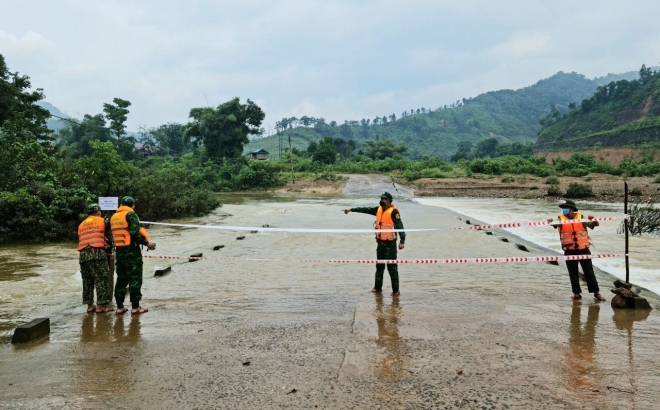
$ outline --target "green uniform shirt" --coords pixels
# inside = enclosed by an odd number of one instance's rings
[[[368,214],[376,216],[378,211],[379,207],[358,207],[354,208],[350,208],[351,212],[355,212]],[[392,211],[392,218],[394,222],[395,229],[404,229],[404,227],[400,215],[399,211],[396,209]],[[404,245],[406,236],[405,232],[398,232],[400,239],[400,243]]]
[[[139,233],[140,228],[139,219],[135,212],[130,212],[126,214],[126,218],[128,225],[128,230],[130,234],[131,238],[131,244],[136,244],[145,245],[145,247],[149,243],[146,238]]]

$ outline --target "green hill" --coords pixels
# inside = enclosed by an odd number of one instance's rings
[[[57,117],[64,118],[70,118],[70,116],[63,112],[59,109],[51,104],[45,101],[40,101],[36,104],[47,110],[53,115],[58,116],[56,117],[50,117],[47,121],[47,127],[52,130],[56,132],[63,128],[66,124],[66,122],[58,118]]]
[[[608,147],[638,145],[647,142],[660,142],[660,72],[643,66],[640,70],[638,80],[625,80],[612,81],[605,85],[600,86],[590,98],[583,100],[579,106],[571,106],[568,113],[563,114],[555,110],[546,116],[535,147],[535,151],[546,151],[593,147]]]
[[[458,141],[469,141],[474,144],[484,139],[494,137],[503,142],[513,142],[534,143],[541,127],[539,121],[555,106],[559,112],[569,112],[569,104],[591,97],[599,86],[613,80],[632,80],[637,77],[636,71],[618,75],[612,74],[591,80],[577,73],[559,72],[549,78],[541,80],[535,84],[518,90],[504,90],[488,92],[473,98],[467,98],[447,106],[431,109],[422,108],[405,112],[400,116],[394,114],[373,120],[347,121],[342,124],[328,123],[322,118],[286,118],[278,123],[278,128],[283,130],[281,134],[252,140],[246,147],[245,152],[266,149],[276,158],[280,150],[280,136],[284,147],[288,147],[289,136],[293,147],[304,149],[312,141],[317,141],[326,136],[354,139],[359,145],[366,140],[382,135],[396,142],[404,142],[412,159],[427,156],[448,159],[455,152]]]

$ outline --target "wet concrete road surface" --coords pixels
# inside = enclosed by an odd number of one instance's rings
[[[62,284],[57,299],[37,307],[34,314],[51,316],[51,337],[28,345],[0,345],[0,409],[197,409],[318,408],[322,409],[513,408],[654,408],[660,397],[660,355],[657,348],[660,324],[657,313],[614,312],[608,303],[597,304],[589,297],[573,303],[565,267],[545,264],[441,265],[400,265],[401,298],[391,298],[387,274],[383,296],[368,293],[373,285],[373,265],[342,265],[250,261],[174,263],[171,274],[158,278],[150,277],[154,269],[169,264],[148,259],[145,263],[144,305],[152,310],[140,317],[85,314],[78,290]],[[236,232],[153,227],[149,233],[159,245],[156,254],[188,255],[194,252],[237,258],[322,259],[372,259],[376,256],[373,235],[246,233],[246,240],[235,241]],[[190,223],[259,226],[267,222],[275,227],[370,228],[373,216],[340,213],[344,207],[375,205],[378,199],[364,194],[341,197],[278,197],[259,195],[224,198],[226,205],[210,217],[185,220]],[[400,259],[523,255],[515,246],[481,232],[448,231],[410,234]],[[464,227],[454,212],[402,200],[397,202],[406,227]],[[608,298],[610,279],[599,271],[598,280]],[[550,253],[529,243],[530,256]],[[210,251],[217,244],[227,245],[219,252]],[[654,297],[650,301],[657,310],[660,304]],[[380,194],[383,187],[377,184],[372,188]]]

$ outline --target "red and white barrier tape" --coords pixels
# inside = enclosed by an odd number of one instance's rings
[[[154,259],[179,260],[201,260],[224,261],[231,261],[282,262],[315,263],[346,264],[386,264],[390,263],[403,264],[439,264],[502,263],[543,262],[593,259],[622,257],[626,255],[622,254],[595,254],[593,255],[555,255],[551,256],[511,257],[479,258],[426,259],[375,260],[345,260],[333,259],[329,260],[313,259],[284,259],[250,258],[221,258],[199,257],[191,257],[167,255],[143,255],[143,258]]]
[[[448,228],[451,230],[477,230],[511,228],[526,227],[549,226],[567,224],[571,224],[579,222],[584,223],[598,221],[609,221],[621,219],[629,219],[629,215],[625,215],[621,217],[600,217],[589,219],[554,221],[550,222],[546,221],[528,222],[521,222],[507,223],[488,225],[478,225],[466,227]]]
[[[378,231],[373,229],[330,229],[298,228],[281,228],[259,227],[230,226],[208,225],[180,224],[159,222],[141,221],[142,225],[152,225],[176,227],[225,230],[236,231],[282,232],[295,233],[319,233],[342,234],[359,234],[366,233],[373,234]],[[579,222],[610,221],[620,219],[628,219],[628,214],[620,217],[600,217],[590,220],[586,219],[548,222],[547,221],[527,222],[519,222],[451,228],[429,228],[421,229],[417,228],[395,229],[385,229],[377,230],[380,232],[418,232],[439,231],[447,229],[452,230],[480,230],[504,228],[531,227],[566,224]]]

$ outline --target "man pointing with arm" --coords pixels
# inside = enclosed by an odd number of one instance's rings
[[[355,212],[364,213],[376,216],[375,227],[377,230],[398,229],[404,229],[398,208],[392,205],[392,195],[385,191],[380,198],[380,202],[378,207],[360,207],[344,209],[343,213]],[[377,260],[397,260],[397,238],[400,236],[400,241],[398,249],[404,249],[404,245],[406,236],[404,232],[383,232],[376,232],[377,250]],[[392,292],[391,296],[400,296],[399,287],[398,264],[394,263],[387,263],[387,269],[391,279]],[[376,264],[375,285],[371,292],[378,293],[382,292],[383,278],[385,268],[385,264]]]

